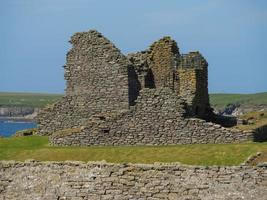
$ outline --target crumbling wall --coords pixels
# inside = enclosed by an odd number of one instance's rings
[[[175,128],[173,122],[174,121],[181,118],[185,113],[183,100],[179,99],[170,89],[166,88],[160,89],[145,89],[141,90],[135,106],[134,106],[128,111],[115,116],[105,115],[103,112],[101,120],[98,115],[90,118],[91,124],[86,127],[79,133],[70,133],[72,132],[62,134],[62,131],[57,132],[50,137],[51,143],[61,145],[122,145],[151,144],[164,144],[173,143],[172,139]]]
[[[177,45],[176,42],[169,37],[165,37],[153,43],[149,48],[147,61],[149,66],[152,71],[154,79],[154,83],[156,88],[165,87],[167,87],[173,90],[174,90],[175,85],[174,87],[175,82],[174,77],[174,71],[178,61],[179,61],[179,50]]]
[[[230,199],[235,200],[242,199],[249,200],[253,199],[261,200],[265,200],[267,195],[267,172],[266,168],[242,166],[228,167],[217,167],[185,166],[177,164],[110,164],[98,162],[91,162],[87,163],[77,162],[3,162],[0,162],[0,199],[16,200],[37,199],[56,199],[61,200],[70,199],[77,200],[88,199],[92,200],[109,199],[120,199],[124,200],[133,199],[156,200],[184,200],[188,199],[193,200],[221,200]]]
[[[128,69],[129,63],[126,57],[106,38],[96,31],[91,31],[87,32],[75,33],[71,38],[70,42],[73,46],[67,54],[67,62],[65,68],[65,78],[67,83],[66,94],[67,96],[71,96],[89,94],[89,96],[93,92],[96,99],[103,99],[101,103],[105,108],[105,104],[111,103],[113,107],[112,109],[117,110],[118,108],[127,109],[129,104],[128,99]]]
[[[165,87],[170,88],[174,92],[186,100],[188,112],[191,116],[197,116],[203,118],[210,115],[210,109],[208,91],[208,76],[207,63],[203,56],[198,52],[191,52],[187,54],[180,55],[176,42],[169,37],[165,37],[155,42],[154,42],[148,50],[128,55],[128,59],[132,62],[138,75],[138,79],[140,83],[140,88],[156,88]]]
[[[178,65],[177,72],[178,82],[179,80],[178,94],[183,97],[186,101],[188,105],[188,109],[190,114],[205,118],[205,116],[210,114],[210,108],[208,90],[208,72],[207,67],[208,65],[206,61],[203,57],[199,52],[190,52],[189,54],[185,54],[180,57],[180,64]]]
[[[108,40],[96,31],[91,31],[87,32],[77,33],[71,38],[72,49],[67,53],[67,63],[65,67],[65,78],[67,82],[66,96],[54,105],[47,109],[45,109],[37,116],[38,128],[40,134],[48,134],[57,130],[79,126],[86,124],[88,120],[88,118],[97,113],[104,112],[115,112],[129,109],[130,104],[136,99],[136,93],[130,95],[129,90],[134,91],[138,85],[135,81],[135,75],[131,73],[131,65],[127,58]]]
[[[219,125],[195,118],[185,118],[186,115],[185,104],[184,100],[178,96],[169,88],[162,88],[160,89],[144,89],[140,91],[140,95],[136,101],[136,105],[132,107],[130,111],[124,112],[119,115],[114,116],[106,115],[96,116],[90,119],[91,124],[86,127],[82,127],[82,130],[74,131],[69,130],[56,132],[50,138],[50,143],[57,145],[76,145],[80,146],[87,145],[166,145],[183,144],[206,143],[233,143],[244,142],[253,140],[253,132],[245,132],[238,130],[224,128]]]
[[[62,145],[127,145],[150,144],[154,145],[204,143],[225,143],[245,141],[251,140],[252,133],[245,134],[241,131],[234,131],[230,129],[225,129],[215,124],[210,124],[203,120],[197,119],[187,119],[191,117],[197,117],[204,118],[210,109],[209,104],[207,77],[207,62],[199,52],[192,52],[186,55],[180,55],[176,42],[169,37],[165,37],[152,44],[148,50],[131,54],[126,57],[108,40],[95,30],[90,32],[77,33],[71,38],[72,48],[67,55],[67,63],[65,67],[65,78],[67,82],[66,94],[60,101],[45,109],[37,116],[38,132],[43,135],[54,133],[51,138],[51,143]],[[66,130],[70,129],[69,134]]]
[[[140,85],[139,86],[139,90],[143,89],[144,88],[155,88],[153,73],[152,72],[148,65],[148,52],[146,51],[141,51],[143,52],[139,52],[128,54],[127,57],[132,64],[134,68],[134,70],[136,74]]]

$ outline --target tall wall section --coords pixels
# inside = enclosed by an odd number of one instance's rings
[[[131,107],[130,111],[122,113],[118,115],[107,115],[95,116],[89,119],[90,123],[85,127],[77,129],[55,132],[50,138],[50,143],[56,145],[75,145],[79,146],[102,145],[166,145],[183,144],[206,143],[234,143],[245,142],[253,140],[253,132],[245,132],[238,130],[224,128],[219,125],[195,118],[185,118],[186,114],[185,104],[184,100],[168,88],[152,89],[144,88],[146,89],[141,90],[135,106]]]
[[[133,81],[130,80],[135,74],[130,74],[131,70],[130,62],[128,60],[111,42],[96,31],[90,31],[88,32],[76,33],[71,39],[72,48],[67,55],[67,63],[65,67],[65,78],[67,82],[66,94],[60,101],[41,112],[37,117],[38,129],[40,134],[48,134],[58,130],[84,125],[87,123],[89,118],[93,115],[99,113],[115,112],[129,109],[130,101],[134,101],[132,96],[130,100],[129,90],[133,91],[137,84]]]
[[[178,47],[175,41],[173,40],[169,37],[165,37],[153,43],[150,47],[148,51],[147,60],[149,67],[152,71],[154,79],[154,83],[156,88],[165,87],[169,88],[173,90],[174,90],[175,84],[174,74],[175,67],[177,64],[179,57],[180,56]]]
[[[106,111],[122,109],[128,109],[129,104],[128,95],[128,68],[130,64],[125,56],[121,54],[120,50],[115,47],[111,42],[96,31],[91,31],[87,32],[77,33],[71,37],[70,43],[74,46],[72,48],[67,54],[67,63],[65,67],[65,78],[67,83],[66,94],[68,96],[80,96],[84,95],[89,96],[96,102],[96,109],[105,109]]]
[[[179,83],[178,94],[184,98],[189,106],[189,111],[192,115],[196,115],[202,117],[210,113],[210,108],[208,90],[208,71],[207,67],[208,65],[206,61],[203,57],[199,52],[191,52],[188,54],[182,55],[180,58],[180,62],[177,69],[177,75]]]
[[[2,162],[0,164],[0,199],[7,200],[51,199],[64,200],[82,200],[86,199],[95,200],[109,200],[113,199],[126,200],[132,199],[153,200],[224,200],[238,200],[242,199],[247,200],[266,200],[267,192],[267,172],[266,168],[242,166],[228,167],[218,167],[184,166],[177,164],[154,165],[134,164],[111,164],[96,162],[87,163],[77,162],[46,162],[42,163],[38,162],[29,162],[25,163],[17,162]]]

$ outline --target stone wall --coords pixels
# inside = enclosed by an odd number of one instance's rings
[[[42,135],[49,135],[53,134],[50,138],[51,143],[62,145],[155,145],[204,143],[221,143],[240,142],[252,140],[253,134],[223,128],[219,125],[208,123],[200,119],[188,118],[193,117],[206,118],[210,112],[207,79],[207,62],[199,52],[191,52],[185,55],[180,55],[176,42],[169,37],[165,37],[152,44],[148,50],[124,56],[111,42],[96,31],[91,31],[74,34],[70,41],[73,46],[67,55],[67,63],[65,67],[65,78],[67,82],[66,95],[59,101],[40,112],[36,119],[38,126],[38,133]]]
[[[50,138],[50,143],[58,145],[160,145],[206,143],[235,143],[248,141],[253,139],[253,132],[245,132],[238,130],[224,128],[219,125],[196,118],[186,118],[185,102],[168,88],[163,88],[159,89],[145,89],[141,90],[135,106],[132,107],[130,111],[122,112],[120,114],[114,115],[103,113],[96,115],[89,119],[90,123],[80,129],[57,131]]]
[[[175,66],[176,66],[180,55],[179,52],[176,42],[169,37],[165,37],[153,43],[150,47],[148,51],[147,58],[147,60],[149,67],[152,71],[154,79],[154,83],[156,88],[165,87],[167,87],[173,90],[174,90],[175,81],[174,78],[174,74]]]
[[[127,109],[129,104],[128,101],[128,68],[130,64],[126,57],[109,40],[96,31],[90,31],[88,32],[82,32],[74,34],[71,38],[70,42],[73,46],[67,54],[67,62],[65,68],[65,77],[67,85],[66,91],[66,95],[71,96],[89,94],[90,96],[92,92],[94,92],[95,100],[103,100],[100,105],[105,106],[106,103],[112,104],[114,110],[118,110],[118,108]]]
[[[143,52],[132,53],[128,54],[127,57],[134,67],[135,72],[137,75],[138,80],[140,85],[139,89],[148,88],[155,88],[154,77],[154,76],[151,69],[149,68],[148,63],[148,52],[146,51],[141,51]]]
[[[255,137],[254,141],[259,142],[266,142],[267,140],[267,125],[262,125],[264,126],[259,127],[254,130],[254,135],[255,135],[254,139]]]
[[[178,80],[179,84],[178,90],[178,94],[184,98],[187,102],[189,111],[191,115],[195,115],[204,118],[210,114],[210,110],[208,90],[208,71],[207,67],[208,65],[206,61],[202,55],[198,52],[191,52],[188,54],[183,54],[180,58],[180,62],[178,66],[177,73]]]
[[[0,199],[7,200],[49,199],[68,200],[111,200],[115,199],[165,200],[223,200],[227,199],[236,200],[244,199],[245,200],[265,200],[267,195],[267,169],[263,167],[250,167],[246,166],[226,167],[217,167],[185,166],[177,164],[156,164],[152,165],[138,164],[111,164],[96,162],[85,163],[77,162],[19,162],[6,162],[2,161],[0,164]]]
[[[84,125],[91,116],[100,112],[116,112],[122,110],[128,109],[131,102],[134,102],[138,94],[137,91],[138,84],[136,83],[137,79],[132,72],[133,71],[129,61],[111,42],[96,31],[90,31],[88,32],[76,33],[71,39],[72,48],[67,55],[67,63],[65,67],[65,78],[67,82],[66,95],[60,101],[46,109],[45,109],[38,115],[37,120],[39,133],[43,135],[51,133],[58,130]]]
[[[207,70],[208,63],[199,52],[191,52],[188,54],[184,54],[180,55],[178,46],[177,46],[176,42],[169,37],[163,37],[163,38],[153,43],[148,50],[130,54],[127,56],[134,66],[138,75],[138,79],[141,85],[140,89],[147,88],[155,88],[166,87],[171,89],[175,93],[185,99],[188,106],[188,114],[192,116],[197,116],[203,118],[207,118],[211,115],[211,110],[209,102],[208,89],[208,68]]]

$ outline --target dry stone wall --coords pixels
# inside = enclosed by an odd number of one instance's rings
[[[115,110],[119,108],[128,108],[128,68],[130,64],[125,56],[111,42],[96,31],[91,31],[87,32],[75,33],[71,38],[70,42],[73,46],[67,55],[67,63],[65,67],[65,78],[67,82],[66,94],[71,96],[76,95],[81,95],[95,93],[96,100],[102,99],[112,104]]]
[[[148,50],[131,54],[127,56],[132,63],[134,65],[138,75],[138,79],[141,84],[141,89],[146,88],[155,88],[166,87],[171,89],[175,93],[185,99],[188,106],[188,114],[192,116],[197,116],[202,118],[206,118],[210,117],[211,111],[208,93],[208,68],[207,70],[208,63],[199,52],[191,52],[188,54],[184,54],[180,55],[178,46],[177,46],[176,42],[169,37],[165,37],[153,43]]]
[[[178,94],[184,98],[188,104],[188,108],[190,115],[194,115],[206,118],[206,116],[210,115],[210,110],[208,90],[208,70],[207,68],[208,64],[202,55],[198,52],[190,52],[189,54],[185,54],[181,55],[179,64],[177,70],[177,74],[179,85],[178,90]]]
[[[185,166],[177,164],[166,164],[162,165],[156,164],[151,165],[139,164],[110,164],[98,162],[83,163],[79,162],[8,162],[0,161],[0,200],[7,200],[50,199],[67,200],[113,200],[117,199],[124,200],[182,200],[223,200],[227,199],[232,200],[249,200],[253,199],[258,200],[265,200],[267,195],[267,171],[266,167],[250,167],[246,166],[228,167],[217,167]]]
[[[67,82],[66,95],[58,102],[49,108],[45,109],[38,115],[37,120],[39,133],[43,135],[51,133],[58,130],[84,125],[90,117],[95,114],[101,112],[115,112],[128,109],[131,101],[132,103],[136,99],[137,91],[136,87],[138,86],[133,79],[134,75],[131,72],[131,68],[130,63],[126,57],[108,40],[96,31],[90,31],[88,32],[76,33],[71,39],[71,44],[73,44],[73,48],[67,53],[67,63],[65,67],[65,78]],[[129,91],[134,91],[134,93],[130,96]]]
[[[133,64],[135,73],[136,73],[138,81],[140,85],[140,90],[144,88],[155,88],[154,79],[152,72],[148,65],[147,58],[147,51],[141,51],[143,52],[132,53],[127,55],[127,57],[132,64]]]
[[[42,135],[51,135],[50,140],[51,144],[66,145],[158,145],[204,143],[223,143],[240,142],[252,140],[253,136],[251,132],[246,133],[230,129],[226,129],[217,124],[209,123],[200,119],[190,118],[195,117],[206,118],[210,112],[207,82],[207,62],[199,52],[191,52],[185,55],[180,55],[176,42],[169,37],[165,37],[152,44],[148,50],[125,56],[107,39],[96,31],[75,33],[70,42],[73,46],[67,55],[67,63],[65,67],[65,78],[67,82],[66,95],[58,102],[41,111],[36,119],[38,126],[38,133]]]
[[[253,132],[245,132],[238,130],[228,129],[204,120],[193,118],[186,118],[185,102],[169,89],[167,88],[162,88],[160,89],[145,89],[141,90],[135,106],[129,111],[123,112],[115,116],[111,116],[104,113],[95,116],[90,119],[90,123],[78,130],[73,131],[69,130],[65,131],[59,131],[53,134],[50,138],[50,143],[58,145],[165,145],[182,144],[205,143],[233,143],[249,141],[253,139]]]
[[[149,66],[152,71],[154,79],[154,83],[156,88],[163,87],[167,87],[173,90],[174,90],[175,84],[174,74],[175,66],[176,66],[180,55],[179,52],[176,42],[169,37],[165,37],[153,43],[150,47],[147,56],[147,61]]]

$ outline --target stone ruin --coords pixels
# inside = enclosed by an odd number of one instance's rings
[[[121,53],[119,49],[99,32],[94,30],[87,32],[76,33],[71,38],[72,49],[67,54],[67,63],[65,67],[65,78],[67,82],[66,94],[63,98],[54,104],[42,110],[37,117],[38,131],[39,135],[50,135],[50,143],[58,145],[157,145],[203,143],[228,143],[252,140],[252,132],[245,132],[238,130],[226,128],[208,121],[213,115],[209,102],[208,89],[208,64],[204,57],[198,52],[191,52],[187,54],[180,54],[177,43],[169,37],[164,37],[151,45],[148,50],[130,54],[126,56]]]

